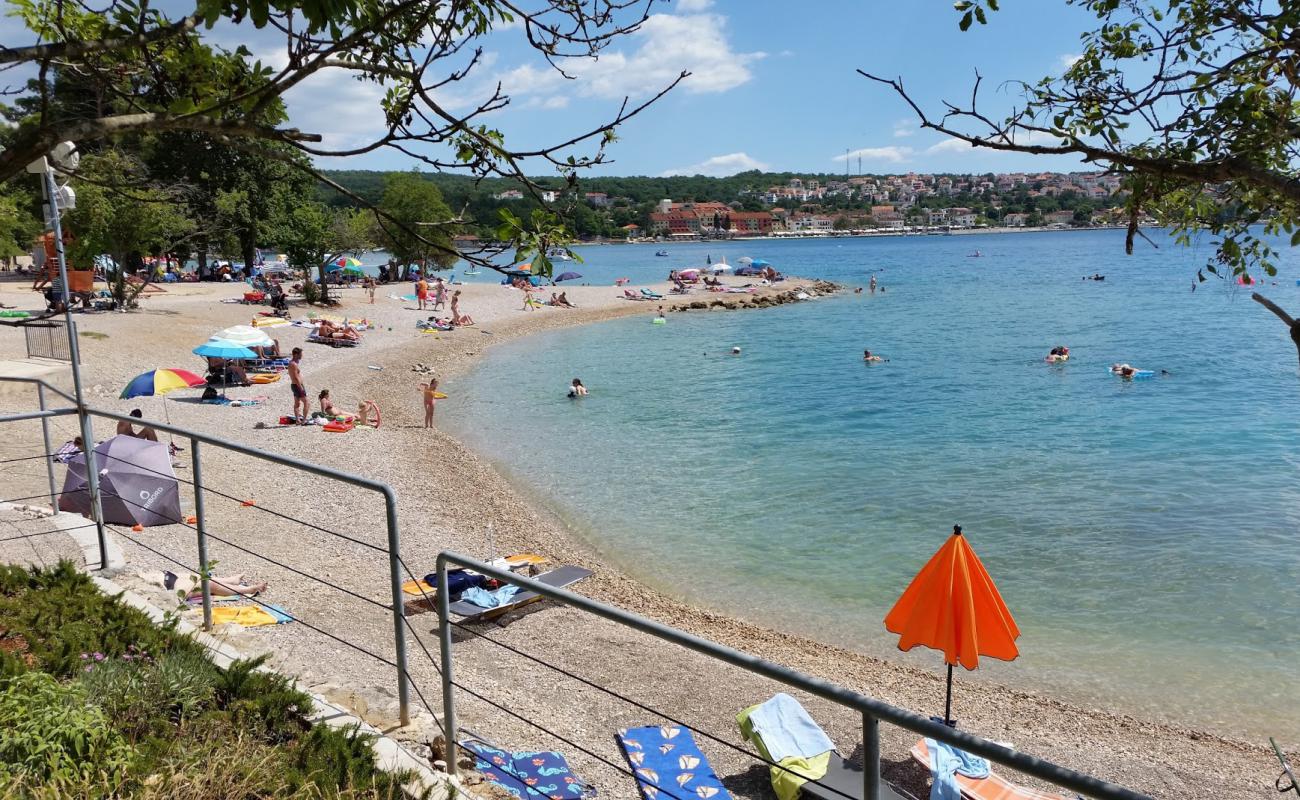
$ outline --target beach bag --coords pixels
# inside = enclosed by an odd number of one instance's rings
[[[453,600],[459,599],[460,595],[466,590],[483,586],[486,582],[485,576],[475,573],[470,573],[463,569],[454,569],[448,571],[449,598]],[[423,577],[424,581],[431,586],[438,587],[438,573],[431,573]]]

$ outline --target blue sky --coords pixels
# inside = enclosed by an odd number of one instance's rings
[[[528,49],[518,28],[496,32],[486,41],[484,66],[443,98],[462,107],[500,80],[512,99],[510,107],[487,118],[514,146],[553,143],[608,119],[626,94],[636,102],[661,88],[683,68],[694,74],[644,114],[624,126],[601,175],[728,174],[751,168],[800,171],[843,171],[845,150],[862,151],[862,172],[1063,170],[1086,169],[1077,160],[975,151],[932,132],[918,132],[908,108],[886,87],[867,82],[854,69],[899,76],[928,110],[940,109],[940,99],[967,100],[976,69],[985,77],[982,107],[1001,116],[1019,96],[1002,82],[1019,79],[1031,81],[1059,72],[1080,49],[1079,34],[1090,27],[1088,14],[1059,0],[1003,4],[986,25],[961,32],[948,0],[893,2],[850,0],[660,0],[643,30],[613,45],[597,64],[569,62],[578,80],[564,80]],[[373,103],[376,89],[339,77],[324,77],[289,96],[295,123],[324,132],[331,144],[361,141],[372,128],[361,109]],[[399,154],[385,153],[321,164],[330,167],[401,169],[412,163]],[[852,156],[849,169],[856,173],[859,158]],[[543,175],[544,164],[530,171]]]
[[[465,80],[437,95],[453,111],[463,113],[488,96],[499,80],[512,100],[508,107],[481,119],[504,132],[511,148],[551,145],[610,120],[625,95],[635,104],[665,87],[683,68],[694,73],[666,97],[620,129],[620,140],[607,152],[612,161],[594,172],[608,175],[729,174],[753,168],[807,172],[843,172],[845,150],[861,152],[863,173],[1021,171],[1089,169],[1073,158],[1054,158],[976,151],[932,132],[918,132],[909,108],[888,89],[856,75],[856,68],[903,79],[911,92],[931,112],[941,108],[940,99],[967,101],[976,68],[985,76],[982,109],[1000,118],[1019,96],[1000,85],[1009,80],[1033,81],[1060,72],[1080,49],[1079,34],[1095,26],[1095,18],[1062,0],[1004,1],[987,25],[960,32],[951,0],[655,0],[651,16],[641,30],[611,45],[597,62],[567,62],[577,80],[565,80],[528,47],[520,25],[508,26],[484,39],[482,64]],[[380,130],[382,87],[356,81],[338,69],[316,74],[287,94],[293,126],[324,134],[326,146],[342,149],[366,143]],[[206,40],[228,47],[245,44],[268,64],[284,63],[283,43],[270,32],[226,25],[204,34]],[[392,150],[319,162],[326,168],[406,169],[413,160]],[[27,40],[15,19],[0,19],[0,39]],[[186,0],[162,0],[174,16],[190,7]],[[536,161],[528,173],[543,176],[553,168]],[[856,154],[849,162],[851,172],[859,170]]]

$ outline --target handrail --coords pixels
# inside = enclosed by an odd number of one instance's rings
[[[452,551],[443,551],[436,560],[440,586],[446,586],[446,569],[449,564],[464,567],[678,645],[858,711],[866,718],[879,719],[1079,793],[1104,800],[1151,800],[1147,796],[956,729],[884,702],[790,668],[694,635],[637,614],[531,579]],[[450,748],[454,746],[454,702],[449,706],[452,673],[450,624],[447,592],[438,591],[437,601],[443,648],[444,722]],[[448,757],[449,768],[456,762],[453,754]]]
[[[194,480],[197,536],[204,610],[205,629],[211,626],[211,610],[207,571],[202,475],[199,453],[199,442],[380,493],[384,498],[395,653],[398,675],[398,694],[401,724],[405,726],[409,720],[409,683],[405,635],[404,600],[401,589],[401,561],[396,492],[386,483],[349,472],[319,465],[290,456],[269,452],[169,423],[150,421],[145,423],[150,428],[189,440],[191,444]],[[43,390],[48,389],[76,404],[78,408],[63,408],[0,416],[0,423],[39,419],[43,422],[53,417],[76,414],[83,420],[83,439],[89,440],[87,421],[92,416],[134,425],[143,421],[135,417],[78,403],[77,399],[37,378],[0,376],[0,381],[31,384],[37,387],[40,403],[44,405]],[[107,545],[103,537],[101,516],[96,512],[97,526],[100,531],[101,564],[106,564]],[[97,497],[96,471],[87,470],[92,499]],[[94,458],[94,446],[84,447],[88,461]],[[43,430],[46,452],[49,452],[48,430]],[[51,473],[49,479],[52,493],[55,482]]]

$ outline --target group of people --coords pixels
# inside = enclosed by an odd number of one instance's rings
[[[448,295],[447,284],[440,278],[435,278],[432,285],[424,277],[420,277],[415,286],[415,292],[418,310],[426,310],[426,304],[430,304],[429,310],[440,310],[446,305],[449,297],[451,316],[448,324],[455,326],[468,326],[474,324],[474,320],[467,314],[462,313],[459,306],[461,290],[457,289]]]

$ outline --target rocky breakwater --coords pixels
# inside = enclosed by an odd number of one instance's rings
[[[800,302],[830,295],[842,291],[844,287],[829,281],[805,281],[787,280],[776,286],[762,287],[753,292],[707,292],[689,300],[684,297],[670,308],[676,312],[709,310],[735,310],[776,306]]]

